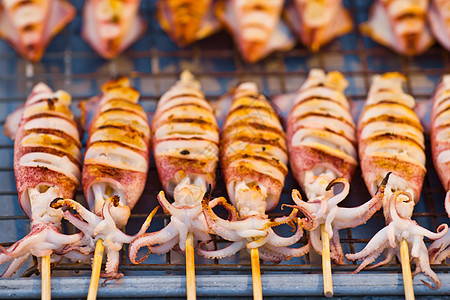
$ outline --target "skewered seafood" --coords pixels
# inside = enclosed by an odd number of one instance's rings
[[[140,248],[147,246],[149,251],[158,254],[165,254],[177,245],[184,252],[187,235],[192,233],[195,241],[205,241],[210,239],[209,234],[210,230],[202,213],[202,199],[209,196],[208,187],[215,187],[215,174],[218,158],[219,131],[212,107],[206,100],[201,90],[200,84],[189,71],[184,71],[181,75],[179,81],[163,95],[159,101],[152,124],[154,154],[157,170],[165,191],[174,198],[174,203],[169,203],[163,191],[159,193],[158,200],[166,213],[172,215],[170,224],[158,232],[146,233],[138,237],[130,244],[129,251],[130,260],[134,263],[142,262],[148,255],[138,260],[137,253]]]
[[[184,47],[196,41],[207,37],[214,33],[220,29],[220,23],[214,15],[214,0],[159,0],[157,3],[157,18],[163,30],[167,32],[173,41],[180,47]]]
[[[65,206],[69,206],[78,212],[81,219],[74,215],[68,210],[64,212],[64,217],[86,235],[87,239],[86,243],[69,250],[78,250],[86,252],[93,252],[97,240],[102,239],[106,250],[107,260],[105,277],[116,278],[123,276],[118,272],[119,258],[119,253],[124,243],[130,243],[136,236],[128,236],[118,228],[124,228],[128,221],[131,210],[139,199],[144,189],[148,170],[150,146],[150,130],[146,114],[138,103],[139,97],[139,92],[131,87],[129,78],[122,78],[106,83],[102,88],[103,94],[92,99],[88,102],[82,102],[83,119],[86,120],[92,105],[96,106],[95,113],[89,127],[89,136],[82,175],[83,189],[91,212],[75,201],[68,199],[60,199],[52,203],[52,207],[58,208]],[[144,233],[150,223],[150,216],[142,227],[138,234]]]
[[[400,258],[398,245],[404,238],[409,246],[411,259],[416,262],[416,269],[414,275],[422,272],[432,279],[437,288],[441,287],[441,282],[435,273],[430,269],[428,253],[423,239],[424,235],[433,240],[438,239],[445,235],[449,229],[445,223],[437,229],[436,234],[420,226],[411,218],[414,207],[419,198],[426,170],[425,165],[424,141],[423,130],[419,119],[413,110],[415,103],[414,98],[402,91],[402,82],[406,79],[399,73],[388,73],[381,76],[375,76],[363,111],[358,122],[359,151],[363,176],[366,184],[370,192],[374,192],[377,186],[388,172],[392,172],[386,187],[383,202],[383,209],[387,226],[377,233],[360,253],[345,255],[350,260],[364,259],[362,263],[355,272],[358,272],[377,259],[382,252],[387,249],[386,258],[372,267],[388,263],[396,255]],[[432,286],[428,283],[424,282],[428,286]]]
[[[449,160],[450,149],[450,75],[445,75],[440,84],[439,84],[433,97],[431,129],[431,140],[432,154],[434,165],[438,173],[442,183],[447,193],[445,200],[445,208],[450,218],[450,158]],[[429,248],[432,263],[440,263],[448,257],[450,256],[450,234],[447,233],[446,236],[433,242]]]
[[[38,1],[16,0],[5,0],[0,3],[0,37],[5,38],[15,50],[23,57],[33,62],[41,60],[47,46],[53,37],[59,33],[65,26],[73,20],[76,14],[75,8],[69,1],[63,0],[42,0]]]
[[[314,224],[307,211],[303,211],[306,215],[307,219],[300,219],[296,217],[298,209],[294,209],[288,217],[279,217],[271,221],[266,214],[266,210],[271,210],[277,205],[288,169],[286,165],[288,160],[287,148],[283,129],[277,116],[268,102],[258,91],[256,84],[248,82],[239,85],[233,95],[234,99],[224,125],[221,143],[221,164],[228,193],[231,202],[237,210],[236,216],[230,220],[221,219],[213,212],[212,207],[205,198],[203,205],[203,211],[210,228],[217,234],[233,243],[225,248],[218,250],[203,250],[200,243],[198,251],[201,255],[211,258],[221,258],[232,255],[243,248],[259,248],[262,259],[277,262],[296,256],[302,256],[310,250],[310,244],[297,249],[287,247],[299,241],[303,233],[302,227],[311,228]],[[296,233],[290,237],[282,237],[276,234],[271,227],[281,225],[294,223],[298,226]]]
[[[312,69],[307,80],[299,91],[288,119],[287,133],[290,159],[294,176],[307,196],[308,202],[302,201],[298,190],[293,190],[292,195],[294,201],[298,206],[312,212],[318,225],[325,224],[325,229],[330,237],[331,247],[331,258],[337,263],[343,263],[344,257],[340,242],[338,230],[345,228],[354,227],[365,223],[382,205],[381,200],[383,196],[383,184],[379,191],[375,192],[374,197],[363,205],[353,208],[343,208],[336,206],[349,194],[350,182],[357,164],[356,141],[355,127],[350,110],[350,105],[343,93],[348,84],[340,72],[331,72],[326,75],[324,71],[317,69]],[[315,250],[321,255],[322,249],[320,227],[316,226],[310,233],[311,242]],[[344,186],[336,196],[331,188],[339,183]]]
[[[446,0],[430,0],[430,6],[428,9],[428,19],[432,32],[434,36],[439,42],[445,48],[450,51],[450,2]]]
[[[23,210],[31,220],[31,229],[30,233],[7,249],[0,248],[0,264],[14,259],[2,277],[11,277],[31,254],[42,257],[61,250],[67,245],[79,242],[82,234],[64,235],[59,232],[63,212],[51,208],[50,203],[57,197],[73,197],[79,184],[80,175],[81,147],[77,126],[68,107],[71,101],[70,95],[63,91],[53,92],[46,84],[40,83],[34,87],[30,95],[24,105],[6,120],[6,133],[15,140],[14,149],[14,166],[18,195],[18,199]],[[20,115],[20,123],[17,122]]]
[[[139,14],[140,0],[88,0],[85,4],[83,10],[83,23],[82,36],[100,56],[106,59],[112,59],[121,53],[129,47],[143,35],[147,27],[147,23]]]
[[[417,55],[425,52],[435,42],[427,25],[426,15],[428,7],[428,0],[376,0],[372,7],[369,20],[361,25],[360,29],[362,33],[370,37],[379,43],[388,47],[401,54],[408,55]]]
[[[263,0],[221,0],[217,5],[217,16],[233,35],[238,48],[244,60],[249,63],[254,63],[264,58],[275,51],[288,51],[294,47],[295,41],[286,25],[280,17],[283,8],[284,0],[278,0],[269,1]]]
[[[351,17],[344,7],[341,0],[328,0],[324,1],[308,0],[295,0],[286,11],[286,17],[289,23],[302,43],[314,52],[318,50],[333,39],[339,36],[344,35],[351,31],[353,27],[353,23]]]

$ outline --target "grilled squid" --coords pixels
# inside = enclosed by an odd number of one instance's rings
[[[81,147],[77,126],[68,107],[72,101],[69,94],[63,91],[54,92],[43,83],[39,83],[33,89],[25,104],[8,118],[6,122],[6,134],[15,140],[14,147],[14,169],[18,194],[18,199],[23,210],[31,220],[31,232],[21,240],[12,245],[7,249],[0,248],[0,263],[13,260],[2,277],[11,277],[31,254],[38,257],[45,256],[61,250],[66,246],[79,242],[83,234],[65,235],[60,233],[61,226],[62,212],[51,208],[50,203],[57,197],[73,197],[79,184],[80,177]]]
[[[105,59],[112,59],[120,54],[140,38],[145,32],[147,27],[147,23],[139,14],[140,0],[87,0],[83,9],[83,19],[82,36],[86,42],[88,42],[95,51]]]
[[[118,273],[119,259],[119,253],[124,243],[129,243],[136,237],[126,235],[122,230],[126,225],[130,215],[130,211],[139,199],[144,189],[149,165],[150,143],[150,129],[146,114],[138,102],[140,93],[131,86],[128,78],[122,78],[106,83],[102,88],[103,94],[86,102],[82,102],[81,107],[86,120],[92,105],[97,106],[92,110],[95,112],[89,127],[89,137],[84,158],[84,165],[82,175],[83,189],[90,211],[71,199],[58,199],[51,204],[56,208],[67,206],[78,212],[79,216],[75,216],[68,210],[64,212],[64,217],[86,235],[86,242],[78,248],[70,248],[90,253],[94,250],[96,241],[102,238],[107,257],[106,270],[104,277],[117,278],[123,275]],[[138,234],[143,234],[149,225],[149,219],[142,227]]]
[[[446,0],[430,0],[430,6],[428,9],[428,20],[431,29],[434,36],[442,46],[448,50],[450,50],[450,2]]]
[[[302,43],[314,52],[319,50],[323,46],[335,38],[348,33],[353,29],[353,23],[351,17],[344,7],[341,0],[326,0],[322,1],[312,0],[295,0],[286,11],[285,15],[289,23]]]
[[[254,63],[264,58],[275,51],[288,51],[294,47],[295,41],[286,25],[280,17],[282,12],[284,0],[274,0],[270,1],[264,0],[221,0],[217,5],[216,13],[218,17],[231,33],[244,60],[249,63]]]
[[[200,245],[198,250],[199,254],[209,258],[221,258],[233,255],[241,249],[246,248],[259,248],[260,254],[263,259],[276,262],[303,255],[311,249],[309,244],[298,249],[287,247],[299,241],[303,234],[302,227],[312,227],[312,220],[306,211],[307,219],[300,219],[296,217],[298,209],[293,209],[290,215],[272,220],[266,215],[266,210],[271,210],[277,205],[284,183],[285,177],[288,171],[287,166],[288,157],[285,136],[280,121],[272,108],[263,95],[259,93],[256,84],[248,82],[239,85],[233,95],[234,99],[224,125],[221,140],[221,151],[220,160],[229,197],[231,202],[237,210],[235,218],[229,220],[225,220],[217,216],[206,199],[203,204],[204,215],[212,231],[223,238],[233,242],[228,247],[218,250],[204,250]],[[297,225],[297,232],[292,237],[282,237],[276,234],[272,227],[283,224]]]
[[[437,229],[436,234],[420,226],[411,218],[414,207],[419,198],[425,174],[425,151],[423,129],[417,116],[414,111],[415,101],[413,97],[405,93],[402,89],[403,75],[396,73],[388,73],[381,76],[375,76],[363,111],[358,122],[359,152],[363,177],[370,192],[374,193],[386,174],[392,172],[387,183],[383,200],[383,210],[387,226],[377,233],[370,241],[363,250],[358,253],[345,255],[350,260],[364,259],[355,272],[358,272],[377,259],[382,252],[387,249],[385,259],[371,267],[389,263],[396,254],[400,261],[399,244],[404,238],[408,244],[411,258],[416,264],[414,275],[422,272],[432,280],[438,289],[441,285],[440,280],[430,267],[427,249],[423,239],[424,235],[433,240],[443,237],[448,232],[448,227],[445,223]],[[424,282],[428,286],[432,286],[428,283]]]
[[[424,53],[435,42],[428,27],[426,17],[429,0],[376,0],[371,9],[369,20],[361,25],[360,29],[363,34],[368,36],[377,42],[401,54],[408,55],[416,55]]]
[[[47,46],[53,37],[59,33],[63,28],[75,18],[76,12],[75,8],[69,1],[63,0],[42,0],[38,1],[20,0],[3,0],[0,4],[0,37],[4,38],[21,56],[33,62],[41,60]]]
[[[171,39],[180,47],[184,47],[198,40],[206,38],[220,29],[220,23],[214,15],[214,0],[159,0],[157,3],[157,18],[159,23],[163,30],[167,32]]]
[[[445,208],[450,218],[450,75],[445,75],[436,90],[433,96],[431,130],[431,140],[432,154],[434,165],[438,173],[442,183],[447,193],[445,200]],[[433,242],[429,248],[429,255],[430,253],[432,263],[440,263],[448,257],[450,256],[450,234],[447,234],[446,236]]]
[[[202,199],[209,196],[208,189],[215,186],[215,172],[218,160],[219,131],[212,107],[205,98],[201,90],[200,84],[189,71],[185,71],[180,75],[180,80],[161,97],[152,123],[153,144],[155,161],[158,173],[164,189],[174,200],[173,204],[167,200],[164,191],[159,192],[158,200],[165,212],[171,216],[169,224],[160,231],[144,234],[138,237],[130,244],[129,251],[130,260],[134,263],[138,263],[144,260],[150,253],[163,254],[174,248],[184,251],[187,235],[193,233],[194,242],[210,240],[210,230],[202,213]],[[142,247],[147,247],[149,251],[144,258],[137,259],[137,252]]]
[[[318,69],[312,69],[307,80],[298,92],[294,101],[294,105],[288,118],[287,134],[291,166],[294,176],[307,196],[307,202],[301,200],[298,190],[293,190],[292,197],[297,206],[312,212],[318,225],[324,224],[331,241],[331,258],[337,263],[342,264],[344,257],[338,233],[339,229],[355,227],[365,223],[382,205],[383,188],[376,192],[372,199],[359,207],[349,208],[342,208],[337,205],[345,199],[349,192],[351,179],[357,164],[356,139],[355,126],[350,110],[349,102],[343,93],[348,84],[340,72],[331,72],[327,74],[323,71]],[[313,247],[321,255],[322,247],[320,227],[316,226],[310,233],[310,239]],[[331,188],[336,185],[341,185],[340,192],[335,194]]]

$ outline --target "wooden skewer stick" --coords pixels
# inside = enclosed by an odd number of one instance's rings
[[[334,293],[333,291],[332,274],[331,268],[330,247],[329,236],[325,228],[325,224],[321,224],[320,227],[321,232],[322,248],[322,261],[323,279],[323,283],[324,295],[327,297],[332,297]]]
[[[402,270],[404,287],[405,297],[406,300],[415,300],[411,271],[409,255],[408,245],[404,237],[400,243],[400,251]]]
[[[262,287],[261,278],[260,265],[259,252],[258,248],[252,248],[251,251],[251,258],[252,272],[253,294],[253,298],[256,300],[261,300],[263,299],[262,294]]]
[[[96,244],[96,246],[94,256],[94,261],[93,261],[91,277],[88,294],[87,299],[88,300],[95,300],[97,297],[98,286],[99,286],[100,275],[104,250],[103,240],[99,239]]]
[[[186,249],[185,248],[186,254],[186,278],[187,298],[188,300],[192,300],[196,299],[196,294],[195,271],[194,248],[194,246],[193,233],[189,232],[191,233],[188,233],[185,245]]]
[[[42,257],[41,262],[41,299],[44,300],[50,300],[51,298],[51,276],[50,259],[50,255],[47,255]]]

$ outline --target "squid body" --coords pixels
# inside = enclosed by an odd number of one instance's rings
[[[385,259],[373,266],[378,266],[390,262],[395,255],[400,259],[399,244],[404,239],[408,244],[411,258],[416,264],[414,275],[422,272],[432,279],[437,289],[441,286],[440,280],[430,267],[427,249],[423,240],[424,235],[433,240],[441,238],[447,233],[448,227],[445,223],[438,228],[438,233],[434,233],[420,226],[411,218],[414,207],[419,198],[426,170],[425,165],[424,139],[423,130],[419,119],[414,111],[415,101],[413,97],[407,94],[402,90],[403,76],[398,73],[386,73],[388,74],[374,76],[373,80],[364,109],[359,119],[358,126],[359,151],[363,176],[367,187],[373,193],[386,175],[391,172],[385,191],[383,202],[383,209],[387,226],[377,233],[370,241],[363,250],[355,254],[345,255],[350,260],[364,259],[356,271],[357,272],[376,260],[383,251],[387,249]],[[432,286],[428,283],[424,282],[428,286]]]
[[[41,0],[37,1],[21,0],[3,0],[0,4],[0,37],[4,38],[21,56],[33,62],[41,60],[47,46],[53,37],[59,33],[63,28],[75,18],[76,12],[75,8],[69,1],[63,0]]]
[[[435,41],[428,26],[427,15],[429,0],[376,0],[371,8],[369,20],[361,25],[360,29],[363,34],[370,37],[379,43],[388,47],[401,54],[408,55],[418,55],[423,53],[430,48]]]
[[[298,210],[294,209],[290,215],[270,220],[265,211],[270,210],[277,206],[287,172],[288,155],[284,132],[278,117],[263,95],[259,93],[256,84],[250,82],[246,82],[239,85],[232,95],[233,101],[224,125],[221,138],[221,165],[230,200],[237,210],[230,220],[225,220],[216,215],[212,209],[214,205],[204,201],[204,214],[211,229],[218,235],[233,243],[222,249],[218,250],[209,250],[199,247],[199,254],[211,258],[221,258],[233,255],[243,248],[258,248],[262,258],[269,261],[279,262],[295,256],[301,256],[308,252],[310,245],[299,248],[293,248],[287,247],[299,241],[303,233],[303,228],[309,228],[313,226],[311,216],[307,215],[307,219],[298,219],[296,215]],[[297,231],[290,237],[281,237],[274,232],[272,227],[283,224],[297,225]]]
[[[164,189],[174,200],[173,204],[167,200],[163,191],[159,192],[158,199],[165,212],[171,216],[169,224],[160,231],[144,234],[134,239],[129,248],[130,260],[134,263],[143,262],[150,252],[162,255],[174,248],[184,251],[187,235],[192,233],[195,242],[210,240],[210,231],[202,211],[202,199],[209,196],[208,190],[212,189],[215,184],[215,172],[218,160],[219,131],[212,107],[202,93],[200,84],[189,71],[185,71],[180,75],[180,80],[161,97],[152,123],[153,144],[154,154],[157,170]],[[137,252],[142,247],[147,247],[149,251],[145,257],[137,260]]]
[[[0,263],[13,260],[3,277],[10,277],[26,261],[30,254],[40,257],[61,251],[67,246],[79,242],[82,237],[81,233],[67,236],[60,233],[60,223],[63,216],[62,212],[49,207],[54,198],[65,197],[73,197],[79,184],[80,179],[81,147],[77,126],[68,107],[72,101],[69,94],[63,91],[54,92],[43,83],[39,83],[33,89],[25,104],[9,117],[6,122],[6,134],[15,140],[14,147],[14,168],[19,202],[24,211],[31,220],[31,232],[21,240],[12,245],[7,249],[1,248],[0,257]]]
[[[78,203],[69,199],[63,199],[55,201],[52,206],[56,208],[67,206],[78,212],[79,216],[75,216],[69,211],[64,211],[64,217],[85,234],[85,240],[78,246],[72,248],[88,253],[93,252],[97,240],[102,239],[106,250],[107,260],[105,277],[116,278],[123,276],[118,272],[119,260],[119,253],[124,243],[130,243],[136,236],[128,236],[121,229],[127,224],[131,210],[139,199],[145,186],[149,163],[150,141],[150,129],[146,114],[138,103],[139,97],[139,92],[130,86],[129,78],[121,78],[104,84],[101,95],[81,104],[81,108],[84,114],[83,119],[88,118],[87,114],[94,106],[94,115],[89,127],[89,137],[84,158],[84,165],[82,175],[82,185],[90,210],[88,210]],[[149,225],[148,219],[137,234],[143,233]]]

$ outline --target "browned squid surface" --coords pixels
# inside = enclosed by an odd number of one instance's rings
[[[0,248],[0,264],[12,260],[12,262],[2,277],[10,277],[27,259],[31,254],[38,257],[61,252],[66,246],[79,242],[82,236],[78,234],[66,236],[60,233],[60,223],[63,216],[62,212],[51,208],[50,204],[55,198],[64,197],[73,197],[79,184],[80,178],[81,146],[78,129],[69,108],[71,101],[70,95],[63,91],[54,92],[43,83],[39,83],[33,89],[25,104],[8,117],[5,126],[5,133],[15,140],[14,147],[14,169],[20,205],[31,220],[31,230],[29,234],[6,249]],[[77,253],[71,252],[68,256],[79,259]],[[61,258],[55,257],[56,261]]]
[[[440,280],[430,267],[427,249],[423,240],[424,236],[434,240],[443,236],[448,232],[448,227],[445,223],[437,229],[439,233],[434,233],[420,226],[411,218],[415,203],[419,200],[421,189],[426,171],[425,166],[425,148],[423,130],[419,119],[413,109],[415,105],[415,99],[403,91],[402,84],[405,79],[400,73],[389,73],[374,76],[373,81],[365,106],[358,123],[359,152],[364,180],[370,192],[374,193],[380,183],[387,174],[391,172],[385,191],[383,202],[383,209],[387,226],[381,230],[374,236],[363,250],[355,254],[347,254],[347,258],[351,260],[364,259],[356,271],[357,272],[376,260],[383,251],[387,249],[386,256],[384,260],[371,267],[378,266],[390,262],[395,255],[400,259],[399,244],[404,238],[408,244],[412,261],[417,265],[414,275],[422,272],[434,282],[435,288],[439,288],[441,284]],[[424,281],[428,287],[432,285]]]

